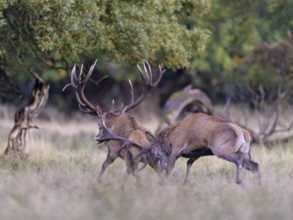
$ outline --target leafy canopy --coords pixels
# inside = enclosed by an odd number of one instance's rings
[[[205,27],[211,30],[212,34],[205,49],[196,54],[192,63],[192,69],[191,73],[197,85],[199,85],[207,91],[211,91],[210,95],[217,93],[221,95],[226,95],[224,91],[231,94],[231,90],[227,87],[248,83],[254,90],[261,84],[267,88],[275,85],[274,80],[279,77],[279,70],[273,66],[272,60],[268,59],[266,64],[261,66],[259,63],[250,63],[245,61],[255,59],[255,52],[254,48],[262,42],[268,43],[268,51],[281,42],[288,39],[288,32],[292,32],[293,26],[293,15],[292,11],[293,5],[293,1],[282,0],[244,1],[216,0],[211,0],[211,10],[205,15],[200,18],[191,16],[186,21],[190,25],[194,25],[198,27]],[[288,65],[284,59],[283,64],[279,63],[280,65]],[[291,73],[287,71],[287,76]]]
[[[66,75],[67,70],[76,62],[85,62],[102,57],[119,62],[126,62],[139,63],[146,59],[155,64],[159,62],[170,68],[180,68],[188,66],[195,51],[203,48],[209,35],[208,31],[204,28],[188,27],[182,22],[183,18],[190,15],[199,16],[207,12],[209,5],[205,0],[159,0],[153,1],[137,0],[18,0],[0,0],[0,52],[1,60],[0,67],[9,75],[23,75],[29,72],[31,68],[42,70],[54,70],[50,75],[56,82]]]

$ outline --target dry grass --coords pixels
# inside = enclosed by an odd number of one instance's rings
[[[191,183],[186,186],[182,184],[185,173],[185,159],[179,159],[169,181],[164,185],[158,185],[159,180],[155,173],[148,167],[141,172],[142,186],[136,188],[133,178],[129,178],[128,182],[122,183],[125,166],[123,160],[118,160],[106,171],[103,184],[96,184],[95,179],[106,156],[106,152],[103,146],[96,146],[93,139],[97,128],[96,123],[92,122],[87,124],[66,122],[53,123],[37,122],[42,130],[30,132],[30,152],[27,158],[0,156],[0,219],[134,219],[208,219],[267,219],[292,219],[293,213],[293,189],[291,185],[293,178],[293,143],[286,146],[280,146],[272,150],[268,150],[255,146],[252,153],[253,158],[260,163],[263,177],[263,188],[258,187],[254,176],[250,173],[243,171],[242,175],[246,187],[241,187],[234,184],[235,168],[232,164],[215,157],[203,158],[194,164],[190,178]],[[2,154],[6,145],[9,130],[12,125],[9,121],[2,120],[0,127],[0,150]]]

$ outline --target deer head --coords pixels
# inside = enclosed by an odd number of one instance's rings
[[[155,159],[159,160],[162,170],[167,172],[168,174],[168,169],[169,159],[171,152],[172,147],[170,142],[167,140],[165,140],[161,132],[158,137],[153,136],[150,132],[146,131],[146,136],[152,147],[149,149],[143,149],[142,148],[141,153],[151,154]]]

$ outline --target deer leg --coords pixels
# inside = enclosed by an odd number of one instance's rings
[[[133,174],[135,178],[136,184],[137,186],[141,186],[141,179],[139,175],[138,176],[138,172],[137,168],[138,164],[135,164],[133,168]]]
[[[98,176],[98,182],[101,182],[102,178],[103,175],[106,169],[109,165],[113,163],[118,156],[115,152],[113,155],[109,149],[108,152],[108,153],[105,161],[103,162],[101,170]]]
[[[242,185],[242,180],[240,178],[240,171],[241,167],[237,162],[236,164],[236,181],[235,179],[236,184]]]
[[[187,164],[187,168],[185,177],[184,184],[187,184],[189,182],[188,178],[189,180],[190,169],[193,164],[199,157],[194,157],[189,159],[188,158]]]
[[[139,158],[134,160],[133,154],[129,151],[127,151],[127,156],[126,161],[127,169],[123,179],[125,183],[127,181],[130,174],[134,177],[137,185],[140,185],[141,181],[140,182],[140,178],[138,174],[138,167],[139,161],[137,160],[141,158]]]
[[[236,183],[242,185],[242,180],[240,178],[240,170],[242,167],[244,157],[241,153],[240,155],[240,159],[236,159]]]
[[[127,181],[130,174],[134,175],[133,174],[134,172],[133,163],[134,165],[133,160],[133,158],[131,153],[127,150],[126,159],[125,157],[126,165],[126,171],[123,178],[123,182],[126,182]]]
[[[259,168],[259,164],[249,159],[244,159],[243,162],[243,168],[256,174],[257,175],[258,185],[261,186],[262,186],[261,174],[260,173]]]
[[[235,179],[236,184],[242,185],[242,180],[240,178],[240,170],[242,166],[243,160],[243,155],[238,154],[234,153],[227,155],[219,155],[217,156],[223,159],[231,162],[235,164],[236,166],[236,181]]]

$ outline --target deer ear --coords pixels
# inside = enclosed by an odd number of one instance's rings
[[[151,144],[155,142],[155,138],[150,132],[146,131],[145,134],[147,139]]]

